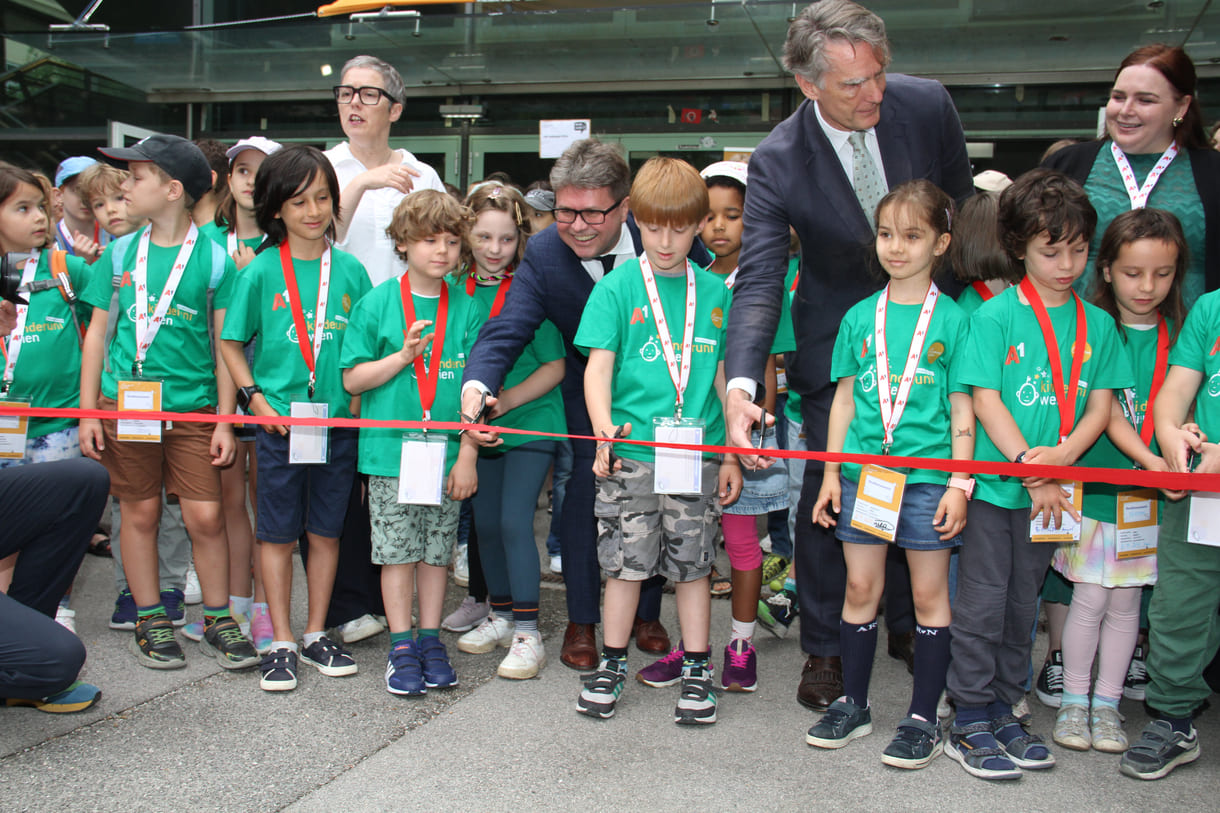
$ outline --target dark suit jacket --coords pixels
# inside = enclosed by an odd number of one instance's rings
[[[761,143],[750,159],[744,218],[743,248],[728,324],[726,375],[761,381],[767,355],[773,341],[784,296],[783,282],[787,269],[788,226],[793,225],[801,242],[801,270],[792,310],[797,347],[787,366],[789,386],[805,396],[829,385],[830,360],[840,321],[850,307],[881,287],[885,277],[878,267],[874,275],[874,236],[850,182],[818,122],[812,102],[806,100]],[[962,127],[948,93],[939,82],[896,74],[889,75],[876,132],[889,188],[911,179],[929,179],[960,203],[973,193],[973,182]]]
[[[586,303],[595,283],[572,250],[560,238],[553,224],[529,240],[524,257],[516,272],[500,314],[485,324],[468,356],[462,382],[479,381],[494,393],[499,391],[506,375],[543,321],[549,319],[562,333],[566,349],[566,372],[561,387],[570,432],[574,434],[592,434],[584,398],[583,381],[587,357],[572,344]],[[697,265],[706,266],[712,261],[705,247],[696,239],[689,256]],[[627,221],[637,255],[643,252],[638,228],[630,215]]]
[[[1205,289],[1211,291],[1220,288],[1220,153],[1210,149],[1189,149],[1189,154],[1193,175],[1205,217]],[[1069,146],[1050,156],[1042,165],[1062,172],[1077,181],[1083,186],[1091,171],[1103,147],[1109,152],[1109,138]],[[1097,229],[1104,231],[1109,223],[1098,223]]]

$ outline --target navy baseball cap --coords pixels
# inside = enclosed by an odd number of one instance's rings
[[[172,135],[156,134],[147,137],[128,147],[110,147],[98,148],[99,152],[111,163],[117,165],[131,162],[148,161],[154,163],[172,178],[182,183],[184,189],[194,200],[198,200],[212,188],[212,171],[206,158],[197,146],[187,139]]]

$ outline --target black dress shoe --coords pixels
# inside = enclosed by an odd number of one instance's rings
[[[827,710],[832,703],[843,695],[843,679],[841,658],[837,656],[825,657],[809,656],[803,668],[797,695],[798,703],[813,710],[822,711]]]

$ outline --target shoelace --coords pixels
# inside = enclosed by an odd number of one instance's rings
[[[241,643],[245,642],[245,638],[236,622],[231,622],[216,630],[216,636],[227,646],[235,646]]]
[[[749,654],[750,650],[748,648],[739,652],[731,647],[728,652],[728,658],[731,667],[737,669],[745,668],[748,664]]]
[[[1063,668],[1060,664],[1049,663],[1046,669],[1046,679],[1047,687],[1054,693],[1061,692],[1063,685]]]
[[[1147,679],[1146,663],[1142,660],[1133,659],[1129,666],[1127,677],[1128,683],[1143,682]]]
[[[767,604],[772,607],[776,607],[781,608],[786,611],[790,609],[792,604],[791,599],[785,594],[781,593],[773,596],[767,600]]]
[[[174,641],[174,633],[171,625],[166,624],[164,625],[155,625],[146,629],[146,636],[153,647],[157,647]]]

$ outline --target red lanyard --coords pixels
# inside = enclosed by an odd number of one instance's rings
[[[984,282],[980,280],[976,280],[971,283],[971,286],[981,298],[985,302],[993,298],[994,295]]]
[[[448,285],[442,284],[436,317],[433,323],[434,335],[430,350],[430,363],[425,371],[422,351],[413,360],[417,381],[424,421],[430,420],[430,414],[435,398],[443,349],[448,303]],[[400,279],[400,285],[405,324],[404,337],[416,320],[415,311],[408,273],[403,273]]]
[[[1145,412],[1140,429],[1140,437],[1145,446],[1150,448],[1154,432],[1153,409],[1154,403],[1166,377],[1168,364],[1169,338],[1167,323],[1163,316],[1158,314],[1156,359],[1151,387]]]
[[[1075,291],[1070,291],[1076,304],[1076,329],[1077,337],[1072,355],[1071,378],[1065,384],[1059,346],[1046,308],[1040,296],[1027,275],[1020,284],[1020,288],[1033,310],[1044,337],[1060,419],[1059,443],[1063,441],[1074,426],[1077,396],[1083,363],[1087,346],[1087,323],[1083,303]]]
[[[330,270],[330,248],[327,246],[321,259],[321,267],[315,311],[315,322],[312,340],[306,324],[289,243],[286,239],[280,246],[280,256],[283,273],[288,287],[289,303],[297,336],[297,343],[309,372],[308,396],[312,399],[315,389],[316,375],[315,370],[316,356],[320,354],[321,344],[324,334],[326,305],[327,307]]]
[[[499,281],[497,292],[491,308],[490,316],[494,317],[498,315],[502,308],[509,288],[513,278],[511,268],[507,275]],[[472,271],[468,277],[466,287],[466,291],[469,296],[474,297],[477,285],[475,275],[476,272]]]

